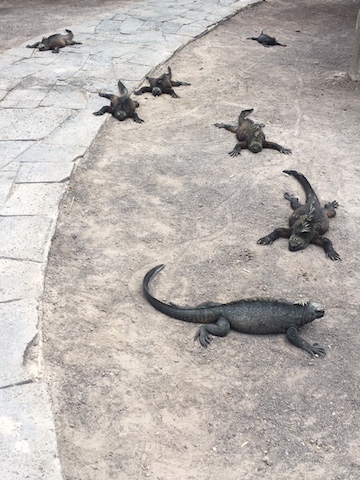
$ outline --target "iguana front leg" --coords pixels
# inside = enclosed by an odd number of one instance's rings
[[[152,88],[149,86],[145,86],[139,89],[140,90],[134,91],[135,96],[136,95],[140,95],[144,93],[152,92]]]
[[[36,48],[43,42],[39,41],[32,45],[26,45],[26,48]]]
[[[325,349],[317,345],[316,344],[312,345],[305,340],[299,336],[297,329],[295,327],[291,327],[287,330],[286,335],[288,339],[293,345],[306,351],[313,357],[317,356],[322,357],[326,355]]]
[[[274,230],[268,235],[259,239],[257,242],[258,244],[267,245],[271,244],[276,240],[281,237],[282,238],[290,238],[291,233],[291,229],[289,228],[277,228]]]
[[[218,320],[213,324],[209,324],[201,326],[198,331],[193,340],[199,339],[200,344],[206,349],[212,341],[211,335],[222,337],[226,336],[230,330],[230,324],[228,320],[224,317],[220,316]]]
[[[274,142],[271,142],[264,140],[263,144],[263,148],[267,148],[276,150],[284,154],[290,154],[292,153],[291,149],[286,148]]]
[[[336,210],[335,210],[339,205],[337,201],[333,201],[333,202],[326,203],[324,206],[325,214],[326,214],[328,218],[332,218],[336,216]]]
[[[326,237],[317,237],[310,241],[310,243],[320,246],[321,247],[322,247],[328,257],[332,260],[341,260],[341,258],[339,254],[334,250],[331,240]]]
[[[99,111],[95,112],[93,112],[93,115],[98,116],[105,115],[103,114],[108,113],[112,114],[113,112],[112,108],[109,106],[103,106]]]
[[[137,123],[142,123],[145,121],[141,119],[136,112],[134,112],[130,114],[130,117]]]
[[[99,93],[99,96],[111,100],[116,96],[112,94],[103,93]]]
[[[233,157],[240,155],[242,149],[246,149],[248,145],[247,142],[243,141],[238,143],[237,143],[232,151],[228,152],[229,155]]]

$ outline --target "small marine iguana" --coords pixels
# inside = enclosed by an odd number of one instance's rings
[[[139,105],[138,101],[133,101],[128,94],[128,91],[121,81],[118,81],[118,87],[120,96],[114,95],[113,94],[99,93],[99,96],[109,99],[111,102],[110,106],[104,106],[98,111],[93,113],[94,115],[99,116],[108,113],[112,114],[117,120],[122,121],[128,118],[132,118],[136,123],[140,123],[144,122],[137,114],[135,110]]]
[[[266,47],[274,46],[276,45],[286,47],[287,45],[279,43],[276,39],[275,37],[272,37],[266,34],[261,31],[261,34],[257,37],[247,37],[247,39],[249,39],[257,41]]]
[[[27,45],[27,48],[38,48],[39,51],[46,51],[51,50],[55,53],[58,53],[60,48],[62,48],[68,45],[78,45],[83,43],[77,42],[73,40],[73,34],[71,30],[65,29],[67,33],[66,35],[60,34],[55,34],[48,37],[43,37],[42,40],[32,45]]]
[[[241,112],[238,119],[238,125],[236,126],[220,123],[213,124],[218,128],[224,128],[229,131],[236,134],[236,137],[238,141],[234,148],[228,155],[235,156],[240,155],[242,149],[246,149],[247,148],[254,153],[258,153],[264,148],[273,149],[285,154],[290,154],[291,150],[273,142],[270,142],[265,139],[265,135],[262,129],[265,125],[257,123],[247,117],[253,112],[253,109],[248,109]]]
[[[168,68],[168,73],[165,73],[159,77],[155,78],[151,77],[146,77],[150,84],[150,86],[145,86],[134,92],[135,95],[140,95],[146,92],[151,92],[155,96],[159,96],[164,93],[170,95],[174,98],[180,98],[172,88],[174,86],[188,86],[192,84],[180,81],[172,81],[172,72],[170,66]]]
[[[298,329],[304,325],[324,316],[325,312],[323,307],[314,302],[302,303],[295,303],[266,299],[254,299],[240,300],[225,304],[211,302],[207,302],[195,307],[182,307],[172,304],[166,304],[152,296],[149,290],[149,284],[153,277],[163,269],[166,265],[160,265],[151,269],[145,276],[143,280],[143,291],[148,302],[157,310],[173,318],[187,322],[204,324],[198,331],[194,339],[198,339],[201,345],[206,348],[212,341],[211,335],[223,337],[232,329],[241,333],[261,335],[262,334],[285,334],[289,341],[297,347],[306,351],[312,356],[325,356],[325,350],[317,345],[312,345],[298,335]]]
[[[317,196],[310,184],[304,175],[294,170],[284,170],[283,172],[296,178],[302,186],[306,194],[306,202],[303,206],[298,199],[288,193],[284,193],[284,198],[290,201],[291,207],[294,211],[289,219],[290,228],[277,228],[268,235],[258,240],[258,244],[266,245],[271,244],[280,237],[285,238],[289,238],[289,251],[295,251],[306,248],[311,243],[322,247],[328,257],[332,260],[341,260],[340,256],[334,249],[331,241],[327,238],[323,236],[329,227],[329,218],[335,217],[338,204],[336,201],[326,203],[322,209]]]

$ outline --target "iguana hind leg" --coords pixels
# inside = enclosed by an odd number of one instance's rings
[[[332,243],[330,239],[323,237],[319,236],[319,237],[314,238],[310,243],[317,245],[323,248],[323,249],[328,257],[332,260],[341,260],[341,258],[339,254],[335,251]]]
[[[211,335],[222,337],[226,336],[230,330],[230,324],[228,320],[224,317],[220,316],[218,320],[213,324],[209,324],[201,326],[198,331],[194,338],[194,341],[198,339],[201,345],[205,348],[209,346],[212,341]]]
[[[267,245],[271,244],[276,240],[281,237],[282,238],[290,238],[291,233],[291,229],[289,228],[277,228],[274,230],[268,235],[259,239],[257,242],[258,244]]]
[[[164,88],[164,89],[163,93],[168,94],[173,98],[180,98],[176,93],[171,87],[168,87]]]
[[[191,83],[179,81],[172,81],[171,79],[171,85],[174,86],[190,86],[191,84]]]
[[[295,210],[303,206],[299,201],[298,198],[297,198],[290,194],[286,192],[284,195],[284,198],[289,201],[290,201],[291,207],[294,211]]]
[[[297,329],[295,327],[291,327],[287,330],[286,335],[288,339],[293,345],[306,351],[313,357],[317,356],[322,357],[326,355],[325,349],[321,347],[316,344],[312,345],[305,340],[299,336]]]
[[[214,126],[216,126],[218,128],[223,128],[233,133],[236,133],[238,128],[237,126],[229,125],[230,124],[219,123],[215,123]]]
[[[325,214],[326,214],[328,218],[332,218],[336,216],[336,210],[334,209],[338,208],[339,205],[337,201],[333,201],[333,202],[326,203],[324,206]]]

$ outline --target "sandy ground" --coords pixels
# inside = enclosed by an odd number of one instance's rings
[[[170,62],[175,79],[191,82],[192,86],[176,88],[180,98],[140,96],[138,113],[145,121],[141,126],[129,120],[121,124],[111,116],[77,169],[63,204],[48,268],[43,321],[46,376],[52,391],[61,459],[66,480],[152,479],[157,480],[303,480],[354,480],[360,477],[359,363],[360,355],[358,287],[360,276],[358,253],[359,209],[359,88],[343,76],[350,62],[358,3],[351,0],[286,1],[265,3],[242,12],[180,52]],[[159,262],[168,265],[151,286],[158,298],[180,304],[197,304],[209,300],[224,302],[247,297],[282,298],[293,301],[316,300],[325,306],[327,315],[302,329],[303,337],[326,348],[326,359],[313,359],[305,352],[292,346],[284,336],[249,336],[232,332],[225,338],[216,338],[206,351],[192,339],[198,327],[171,319],[153,309],[143,298],[141,286],[144,274]],[[257,246],[256,241],[277,226],[285,226],[291,210],[283,195],[286,190],[304,200],[304,194],[298,182],[281,171],[292,168],[305,174],[323,202],[337,200],[340,206],[328,233],[343,261],[331,262],[316,245],[296,253],[289,252],[286,240],[280,239],[271,246]],[[212,126],[216,122],[235,123],[242,108],[254,108],[253,118],[265,124],[267,138],[292,149],[292,156],[268,150],[255,155],[246,150],[236,159],[227,155],[235,144],[235,135]],[[262,28],[289,46],[268,48],[244,38],[257,34]]]

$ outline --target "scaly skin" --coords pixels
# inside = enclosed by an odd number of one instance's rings
[[[295,251],[304,249],[311,243],[322,247],[328,257],[332,260],[341,260],[340,256],[334,249],[331,241],[327,238],[323,236],[329,228],[329,218],[335,217],[338,204],[336,201],[325,204],[322,208],[316,194],[305,176],[294,170],[284,170],[284,172],[295,177],[305,190],[306,196],[306,203],[302,205],[297,198],[287,193],[284,194],[285,199],[289,200],[292,208],[294,211],[289,220],[290,228],[277,228],[268,235],[258,240],[257,244],[267,245],[271,244],[280,237],[289,239],[289,251]]]
[[[183,307],[164,303],[152,296],[149,290],[149,284],[153,277],[163,269],[166,265],[159,265],[150,270],[145,276],[143,282],[143,291],[148,302],[157,310],[171,317],[185,322],[202,324],[195,337],[203,347],[207,347],[212,341],[211,335],[223,337],[232,329],[241,333],[261,335],[266,334],[286,334],[288,340],[296,346],[308,352],[312,356],[325,356],[325,349],[316,345],[312,345],[298,335],[297,330],[304,325],[324,316],[324,309],[319,304],[312,302],[300,304],[295,304],[282,301],[263,299],[252,299],[236,301],[226,304],[207,302],[196,307]]]
[[[220,123],[213,124],[218,128],[223,128],[233,133],[235,133],[238,141],[234,148],[228,155],[235,156],[240,155],[242,149],[248,149],[254,153],[258,153],[264,148],[274,149],[284,154],[290,154],[291,150],[280,145],[274,142],[270,142],[266,140],[264,132],[262,130],[265,124],[259,124],[248,118],[247,117],[253,112],[253,108],[248,110],[243,110],[240,114],[238,120],[238,125],[236,126]]]
[[[155,78],[151,77],[146,77],[150,84],[150,86],[145,86],[134,92],[135,95],[140,95],[147,92],[151,92],[155,96],[159,96],[162,94],[169,94],[173,98],[180,98],[172,88],[174,86],[188,86],[192,84],[180,81],[172,81],[172,72],[170,67],[168,67],[168,73],[165,73],[159,77]]]
[[[62,48],[68,45],[78,45],[82,42],[77,42],[73,40],[73,34],[71,30],[65,29],[67,33],[66,35],[60,34],[55,34],[48,37],[44,37],[41,41],[36,43],[32,45],[27,45],[27,48],[37,48],[41,51],[46,51],[51,50],[55,53],[58,53],[60,48]]]
[[[119,80],[118,85],[120,96],[104,93],[100,93],[99,96],[109,99],[111,101],[110,106],[106,106],[102,107],[99,111],[93,113],[94,115],[99,116],[108,113],[112,114],[117,120],[122,121],[128,118],[132,118],[136,123],[140,123],[144,122],[137,114],[135,110],[139,105],[138,101],[133,101],[128,94],[127,88]]]
[[[262,32],[258,37],[250,37],[246,38],[249,39],[257,41],[263,45],[264,47],[277,46],[275,45],[286,47],[286,45],[278,43],[275,37],[272,37]]]

